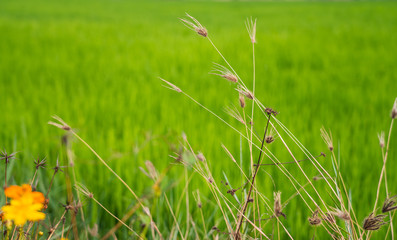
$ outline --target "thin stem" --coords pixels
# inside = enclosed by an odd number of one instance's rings
[[[375,212],[379,196],[380,187],[383,176],[385,172],[387,159],[389,150],[390,139],[391,137],[392,128],[394,123],[394,119],[392,118],[389,130],[387,143],[386,148],[385,156],[384,157],[383,161],[383,165],[380,177],[378,184],[376,199],[374,206],[373,212]]]
[[[244,215],[247,208],[247,206],[251,197],[251,195],[254,183],[260,166],[260,162],[262,157],[262,151],[264,144],[269,124],[271,118],[271,114],[268,114],[268,119],[263,137],[259,155],[257,162],[257,166],[255,168],[254,175],[253,175],[246,201],[245,202],[242,210],[240,214],[235,233],[236,236],[238,236],[242,224],[243,216]]]
[[[7,160],[6,158],[5,165],[5,182],[4,189],[7,188],[7,163],[8,165]],[[5,205],[7,205],[7,196],[5,199]]]
[[[33,185],[36,175],[38,171],[37,167],[34,173],[34,175],[31,181],[31,185],[30,183],[31,187],[33,187]]]
[[[45,196],[46,200],[48,197],[48,196],[53,184],[54,178],[57,172],[55,170],[54,172],[51,179],[49,187]]]
[[[60,219],[53,229],[52,230],[48,237],[47,236],[47,240],[50,240],[52,236],[55,232],[55,231],[64,217],[67,211],[68,210],[65,210],[62,215]]]

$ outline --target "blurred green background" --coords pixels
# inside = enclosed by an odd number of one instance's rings
[[[246,18],[251,16],[258,19],[256,52],[257,98],[280,113],[278,117],[314,155],[328,151],[321,138],[319,129],[323,126],[331,130],[344,177],[349,187],[360,220],[372,211],[382,161],[376,133],[389,130],[391,106],[397,94],[397,2],[373,1],[321,2],[153,1],[136,2],[120,0],[80,1],[34,1],[14,0],[0,2],[0,149],[19,152],[10,167],[12,184],[21,184],[30,180],[34,172],[33,158],[47,157],[49,167],[54,167],[57,157],[64,160],[65,156],[61,141],[63,132],[47,124],[53,114],[60,116],[80,134],[120,175],[141,196],[152,184],[140,170],[146,160],[151,160],[160,171],[174,161],[169,156],[178,146],[181,133],[185,132],[195,150],[201,150],[209,162],[217,182],[224,180],[223,172],[228,176],[230,183],[236,186],[242,183],[239,171],[221,148],[223,142],[238,159],[240,155],[240,137],[225,125],[182,95],[162,87],[159,75],[175,84],[243,132],[243,126],[223,112],[225,106],[238,105],[238,97],[232,84],[209,73],[213,62],[224,64],[219,56],[205,39],[183,26],[178,19],[187,12],[197,18],[208,30],[211,38],[246,83],[252,85],[251,43],[244,24]],[[135,201],[126,190],[97,160],[81,143],[74,141],[72,146],[76,156],[77,178],[87,186],[102,203],[118,216],[122,216]],[[301,200],[297,198],[284,209],[288,220],[283,220],[291,233],[299,239],[306,237],[311,230],[307,223],[309,213]],[[215,224],[224,231],[219,210],[213,216],[212,197],[197,174],[189,187],[189,194],[198,187],[204,197],[207,208],[203,208],[208,222],[207,231]],[[92,203],[87,201],[85,210],[90,226],[99,223],[101,235],[117,222]],[[166,193],[175,207],[183,189],[183,166],[174,166],[168,174],[164,185],[176,184],[174,188]],[[169,233],[173,221],[162,196],[154,204],[153,217],[165,235]],[[391,149],[387,167],[391,193],[396,193],[396,132],[391,137]],[[283,192],[283,199],[287,199],[295,191],[274,166],[265,169],[274,179],[277,189]],[[64,176],[56,177],[55,187],[51,194],[51,211],[56,212],[60,202],[65,202]],[[271,199],[274,188],[270,178],[263,173],[258,179],[260,189]],[[277,139],[271,146],[271,150],[284,162],[292,159]],[[39,189],[46,190],[51,172],[40,172]],[[262,135],[265,118],[257,111],[255,118],[258,133]],[[241,154],[248,172],[248,148],[244,143]],[[319,174],[307,163],[301,163],[311,177]],[[192,200],[189,212],[198,217],[197,209]],[[296,166],[287,166],[304,183]],[[329,155],[322,162],[332,172]],[[305,158],[304,154],[294,149],[297,159]],[[184,219],[186,212],[185,208],[178,218]],[[129,233],[123,229],[119,236],[125,236]],[[381,191],[381,202],[386,194]]]

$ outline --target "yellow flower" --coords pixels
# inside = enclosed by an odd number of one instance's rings
[[[15,225],[23,226],[27,221],[36,221],[45,219],[45,214],[41,212],[45,199],[43,194],[39,192],[32,192],[31,185],[25,184],[21,186],[11,186],[5,189],[5,195],[9,198],[11,198],[10,204],[2,207],[1,211],[2,210],[4,214],[3,219],[6,220],[12,220]]]

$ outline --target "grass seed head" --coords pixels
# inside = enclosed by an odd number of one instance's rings
[[[244,97],[240,94],[239,95],[239,100],[240,106],[241,108],[245,108],[245,101]]]
[[[276,131],[272,128],[271,128],[268,135],[266,136],[265,140],[267,144],[270,144],[271,143],[276,139],[277,135]]]
[[[86,187],[82,184],[80,183],[76,183],[75,186],[76,190],[80,192],[84,195],[89,198],[93,198],[94,197],[93,193],[90,192],[87,187]]]
[[[198,152],[198,154],[196,156],[199,161],[204,162],[206,160],[204,155],[200,152]]]
[[[252,16],[251,18],[247,18],[246,22],[245,24],[249,35],[252,43],[256,43],[256,23],[257,19],[254,19],[253,21]]]
[[[239,86],[239,87],[235,89],[240,93],[238,94],[245,96],[247,98],[252,100],[254,97],[253,93],[247,89],[245,89]]]
[[[324,216],[323,220],[328,222],[332,224],[335,224],[336,222],[335,218],[334,218],[333,214],[329,213],[326,213],[325,218]]]
[[[169,82],[162,78],[158,78],[161,80],[165,83],[167,84],[163,86],[167,88],[175,91],[181,93],[182,91],[180,88],[173,84]]]
[[[158,179],[158,172],[155,167],[151,161],[147,160],[146,162],[145,160],[145,165],[148,171],[149,175],[151,179],[156,180]]]
[[[265,112],[269,115],[273,114],[273,116],[275,116],[279,113],[271,108],[265,108]]]
[[[70,131],[71,129],[71,127],[64,122],[60,117],[56,116],[52,116],[53,119],[56,120],[55,122],[51,121],[48,122],[49,125],[53,125],[53,126],[57,127],[66,131]]]
[[[274,213],[276,217],[283,216],[285,219],[286,217],[286,216],[282,211],[281,197],[281,193],[279,190],[278,192],[274,192]]]
[[[394,102],[393,107],[391,113],[391,118],[394,119],[397,117],[397,97]]]
[[[388,224],[383,220],[388,216],[386,215],[380,215],[374,216],[374,215],[372,212],[364,221],[363,228],[368,231],[373,231],[377,230],[382,226],[386,224]]]
[[[16,152],[9,154],[4,150],[0,153],[0,160],[4,160],[6,162],[4,163],[8,163],[11,161],[9,160],[15,159],[15,156],[17,152]]]
[[[215,63],[214,62],[214,66],[210,74],[213,74],[224,78],[231,82],[236,83],[238,82],[238,79],[236,75],[226,67],[222,65]]]
[[[333,151],[334,147],[333,145],[333,141],[331,132],[329,133],[326,131],[324,127],[323,127],[320,129],[321,133],[321,137],[322,137],[324,142],[326,143],[330,151]]]
[[[38,156],[37,160],[34,160],[35,167],[38,171],[39,168],[45,168],[46,164],[46,160],[45,156],[41,161],[39,157]]]
[[[397,195],[387,198],[386,199],[382,207],[382,213],[384,213],[396,210],[397,208],[396,202],[397,200]]]
[[[224,110],[227,114],[231,116],[240,122],[245,125],[245,122],[242,116],[239,111],[238,111],[236,107],[225,107],[225,110]]]
[[[185,26],[192,30],[197,32],[200,35],[204,37],[207,37],[208,35],[208,33],[204,26],[197,20],[193,17],[186,13],[187,19],[184,19],[180,18],[180,19]]]
[[[314,211],[311,217],[308,218],[308,222],[309,220],[310,225],[315,226],[316,226],[320,225],[322,221],[320,217],[318,215],[318,211],[319,213],[318,209]]]
[[[342,211],[338,209],[333,209],[335,210],[331,212],[329,212],[333,215],[345,221],[350,221],[351,219],[349,213],[348,213],[344,211]]]
[[[385,133],[383,131],[380,133],[378,133],[379,144],[381,148],[384,148],[385,144]]]

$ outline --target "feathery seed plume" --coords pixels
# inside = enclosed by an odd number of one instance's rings
[[[246,23],[245,21],[246,28],[250,37],[252,43],[256,43],[256,23],[257,19],[253,20],[252,17],[251,18],[247,18]]]
[[[234,74],[226,67],[216,63],[214,63],[214,65],[213,69],[210,73],[224,78],[234,83],[238,82],[238,79],[236,75]]]
[[[200,35],[204,37],[207,37],[208,35],[208,33],[206,29],[202,26],[200,22],[193,17],[186,13],[186,16],[191,19],[184,19],[180,18],[180,19],[185,26],[192,30],[197,32]]]
[[[323,139],[323,140],[327,145],[330,151],[333,151],[334,147],[333,146],[333,141],[331,132],[330,131],[329,135],[323,126],[320,130],[321,132],[321,136]]]

